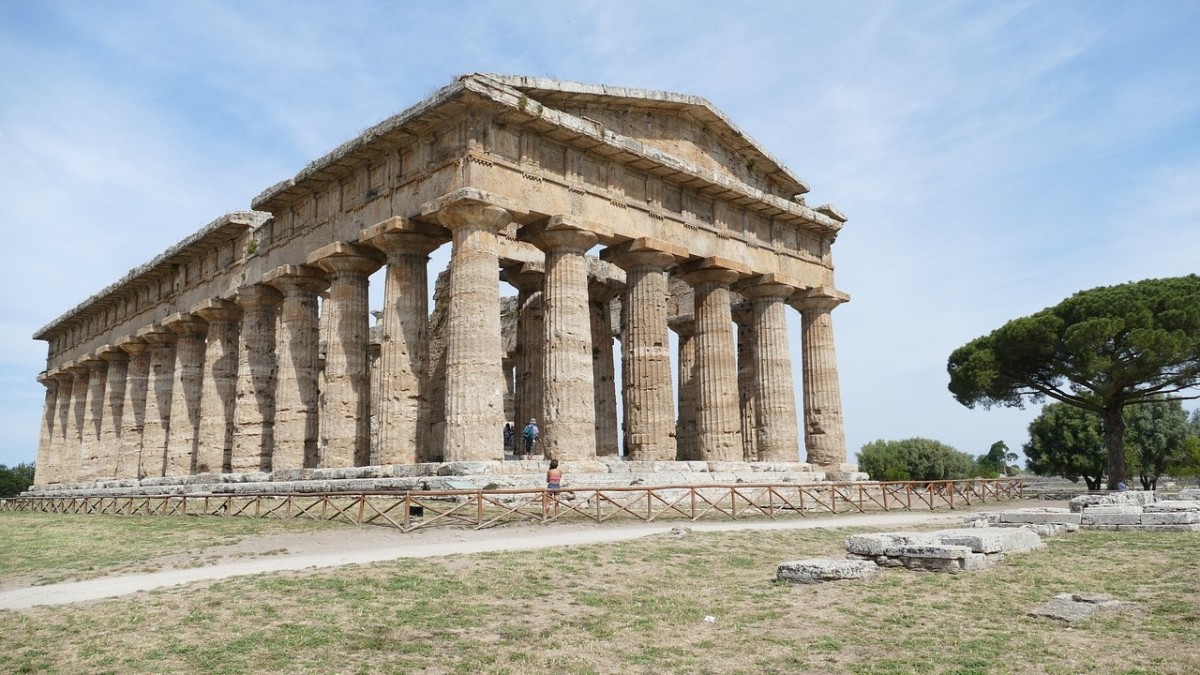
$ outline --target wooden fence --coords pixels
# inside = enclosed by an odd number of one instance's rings
[[[645,522],[820,515],[828,514],[950,509],[1022,496],[1022,478],[1003,478],[920,482],[783,483],[612,487],[566,487],[556,492],[543,489],[519,489],[330,493],[271,493],[203,495],[73,496],[26,496],[0,500],[0,511],[84,514],[208,516],[274,518],[300,518],[392,527],[408,532],[437,526],[455,526],[481,529],[514,522],[603,522],[620,518]]]

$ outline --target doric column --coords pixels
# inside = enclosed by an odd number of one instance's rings
[[[369,465],[370,461],[370,376],[368,355],[369,341],[369,276],[383,264],[384,256],[374,249],[337,241],[312,253],[307,262],[319,267],[328,274],[330,281],[330,297],[327,307],[330,329],[326,344],[325,374],[326,378],[326,406],[330,426],[324,432],[326,445],[321,467],[338,468]]]
[[[544,265],[534,263],[526,263],[519,266],[504,269],[503,279],[517,289],[518,316],[517,321],[514,416],[513,420],[518,437],[513,449],[523,451],[523,444],[519,435],[530,419],[543,420],[544,315],[543,308]]]
[[[178,335],[176,346],[176,362],[172,387],[171,419],[169,429],[164,472],[164,476],[186,476],[194,473],[197,444],[197,435],[200,413],[200,394],[204,370],[207,324],[200,318],[187,313],[176,313],[164,319],[163,324]]]
[[[593,351],[593,378],[594,382],[596,451],[596,456],[615,456],[619,454],[620,440],[618,434],[615,377],[615,365],[613,355],[612,300],[623,291],[620,286],[591,282],[589,286],[590,318]]]
[[[820,287],[793,295],[790,304],[801,312],[802,322],[803,385],[805,440],[808,463],[824,466],[841,464],[847,461],[841,400],[831,313],[833,308],[849,300],[849,296],[829,287]]]
[[[117,347],[129,355],[120,432],[120,444],[115,461],[115,477],[120,478],[138,478],[142,447],[149,378],[151,367],[150,345],[139,338],[130,337],[117,341]]]
[[[676,256],[686,256],[686,250],[665,242],[647,239],[638,239],[604,251],[604,257],[626,271],[626,291],[623,304],[622,371],[626,453],[630,460],[661,461],[676,458],[675,416],[672,386],[667,302],[669,297],[666,269],[675,264]]]
[[[236,399],[239,333],[242,310],[236,303],[227,300],[212,299],[199,303],[190,312],[208,323],[199,398],[199,422],[196,428],[196,454],[194,473],[201,474],[223,472],[232,455],[235,403]]]
[[[756,370],[756,333],[751,302],[741,301],[731,305],[731,313],[737,329],[736,337],[738,395],[743,457],[743,461],[757,461],[759,457],[757,437],[757,391],[755,386]]]
[[[706,259],[690,265],[678,277],[693,286],[696,353],[695,374],[698,398],[697,413],[697,441],[701,459],[708,461],[741,461],[743,453],[738,405],[736,359],[729,288],[740,276],[733,261]]]
[[[677,460],[682,461],[696,461],[701,460],[697,443],[696,408],[697,403],[696,382],[694,375],[695,357],[695,324],[690,314],[685,317],[670,322],[670,328],[677,334],[678,346],[677,366],[678,370],[678,414],[676,426]]]
[[[795,291],[795,286],[777,282],[769,277],[756,279],[754,284],[742,286],[739,292],[753,303],[754,351],[755,358],[754,373],[755,408],[757,420],[758,459],[762,461],[783,462],[798,462],[800,457],[795,395],[786,314],[786,301]]]
[[[159,325],[153,325],[139,330],[136,336],[150,345],[149,373],[142,436],[142,445],[137,478],[164,476],[166,446],[168,438],[172,400],[173,375],[175,364],[175,345],[177,338],[175,333]]]
[[[319,419],[320,325],[318,295],[329,285],[323,273],[315,267],[289,265],[271,270],[263,280],[283,293],[277,341],[278,364],[275,407],[273,470],[277,471],[316,467],[318,459]]]
[[[82,426],[80,436],[80,448],[78,459],[77,480],[92,481],[97,477],[96,466],[99,455],[99,433],[105,405],[104,394],[107,375],[107,363],[94,354],[84,358],[82,364],[87,370],[87,387]]]
[[[234,426],[229,470],[234,473],[265,471],[270,470],[273,447],[276,372],[275,341],[277,314],[281,299],[280,293],[267,285],[256,284],[238,288],[234,299],[243,312],[239,330],[237,376],[234,412]]]
[[[35,462],[34,485],[41,486],[48,484],[53,476],[51,465],[54,460],[54,440],[56,424],[56,412],[59,384],[57,380],[43,373],[37,376],[37,380],[46,388],[37,454]]]
[[[48,483],[63,483],[71,481],[69,464],[70,453],[75,446],[71,441],[71,429],[73,425],[73,413],[74,373],[64,366],[50,376],[59,383],[57,393],[55,434],[52,444],[52,464],[49,468]]]
[[[460,190],[424,208],[423,213],[436,212],[438,220],[452,231],[452,235],[445,363],[446,383],[443,457],[445,461],[502,459],[501,443],[489,440],[499,438],[504,422],[503,385],[499,366],[502,354],[498,283],[498,263],[496,233],[510,222],[512,217],[508,210],[494,205],[491,197],[475,190]]]
[[[589,310],[586,252],[597,242],[597,236],[562,216],[555,216],[545,225],[530,233],[532,240],[544,250],[546,274],[543,293],[544,325],[543,421],[541,427],[542,446],[546,457],[572,461],[595,459],[595,415],[591,333]]]
[[[363,231],[358,241],[383,251],[387,256],[380,350],[379,399],[377,406],[379,419],[379,442],[378,463],[383,464],[412,464],[418,461],[418,450],[428,443],[429,421],[427,374],[429,332],[428,283],[428,254],[449,240],[449,233],[443,228],[399,218],[390,218]]]
[[[105,396],[106,400],[100,424],[98,457],[96,463],[96,477],[101,478],[117,478],[117,459],[121,445],[121,433],[128,376],[129,354],[120,348],[112,346],[106,346],[98,350],[99,354],[107,363],[107,377],[105,387]]]

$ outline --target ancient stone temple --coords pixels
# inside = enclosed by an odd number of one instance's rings
[[[262,192],[245,211],[226,214],[42,328],[34,337],[49,344],[37,476],[39,486],[131,479],[503,460],[502,427],[536,418],[542,433],[538,456],[568,461],[801,463],[836,471],[847,462],[831,310],[849,298],[834,287],[831,247],[846,218],[831,206],[806,206],[808,187],[703,98],[535,78],[471,74],[454,82]],[[451,247],[445,285],[430,307],[429,255],[441,246]],[[501,322],[500,279],[515,287],[507,336]],[[383,305],[373,328],[368,294],[372,280],[382,283]],[[797,407],[791,364],[801,357],[803,406]],[[788,335],[787,315],[799,311],[801,335]]]

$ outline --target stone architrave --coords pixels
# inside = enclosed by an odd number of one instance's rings
[[[104,394],[107,375],[107,363],[93,354],[81,362],[87,371],[86,378],[87,382],[86,397],[81,427],[76,480],[83,481],[93,481],[96,477],[96,463],[100,454],[99,445],[99,433],[105,405]]]
[[[743,448],[743,460],[748,462],[759,460],[757,436],[757,392],[755,384],[756,372],[756,331],[754,326],[752,304],[743,301],[732,304],[731,311],[736,327],[737,374],[739,401],[739,415]]]
[[[237,289],[234,300],[243,311],[239,329],[237,379],[234,412],[234,426],[229,470],[234,473],[256,472],[270,470],[273,442],[275,403],[276,363],[275,357],[277,316],[282,297],[278,291],[266,285],[254,284]]]
[[[164,476],[166,447],[170,424],[170,414],[172,403],[172,390],[174,378],[176,333],[157,324],[138,330],[137,337],[150,345],[149,372],[143,425],[141,453],[139,459],[137,478]]]
[[[197,435],[200,418],[200,402],[206,346],[207,323],[200,318],[188,313],[178,313],[163,319],[163,324],[178,335],[176,346],[176,362],[172,387],[171,417],[164,468],[164,476],[185,476],[194,473],[197,450]]]
[[[595,459],[595,395],[593,375],[591,329],[588,305],[588,285],[586,253],[597,241],[596,234],[583,229],[565,217],[555,216],[531,238],[546,251],[546,272],[543,301],[544,313],[544,363],[543,384],[544,406],[541,434],[543,451],[547,458],[574,461]]]
[[[624,442],[628,459],[642,461],[668,461],[676,458],[674,394],[672,390],[667,301],[669,295],[666,271],[678,258],[686,257],[686,249],[662,241],[639,239],[604,251],[604,257],[626,271],[626,291],[623,304],[622,374],[625,412]]]
[[[380,350],[379,395],[377,406],[379,418],[379,464],[411,464],[418,462],[419,450],[427,444],[430,424],[427,379],[429,333],[428,284],[428,255],[450,239],[449,234],[444,228],[401,218],[390,218],[363,231],[359,238],[360,242],[383,251],[387,256]]]
[[[754,381],[758,460],[774,462],[799,462],[799,446],[795,394],[786,318],[787,300],[795,291],[795,285],[776,282],[773,278],[761,278],[752,284],[741,287],[740,292],[753,303],[755,349]]]
[[[328,274],[330,282],[328,305],[329,333],[326,340],[325,375],[326,379],[325,404],[329,425],[323,432],[326,444],[321,462],[323,468],[340,468],[369,465],[370,459],[370,388],[369,341],[370,320],[369,309],[369,276],[385,262],[384,256],[378,250],[337,241],[311,253],[308,264],[318,266]]]
[[[802,322],[803,386],[805,441],[808,463],[823,466],[834,466],[847,461],[842,408],[831,314],[835,307],[849,300],[849,296],[829,287],[820,287],[794,294],[789,303],[801,313]]]
[[[128,376],[129,354],[123,350],[112,346],[105,346],[99,350],[99,355],[108,363],[105,390],[106,402],[100,425],[99,440],[99,451],[95,466],[97,478],[117,478],[117,459],[121,444],[121,433]]]
[[[277,353],[278,363],[275,409],[273,471],[281,471],[317,467],[319,424],[320,322],[318,296],[329,285],[323,273],[316,267],[288,265],[272,270],[263,279],[283,293],[280,315]]]
[[[685,319],[673,320],[670,324],[670,329],[676,333],[678,342],[678,416],[676,425],[677,461],[700,461],[696,432],[696,381],[694,376],[695,356],[695,325],[690,315]]]
[[[693,286],[696,360],[694,370],[697,389],[697,442],[700,459],[707,461],[742,461],[743,453],[738,404],[736,359],[729,287],[739,278],[738,265],[730,261],[709,258],[688,266],[678,277]]]
[[[115,461],[114,474],[116,478],[138,478],[150,371],[150,344],[134,336],[117,342],[117,347],[129,355],[120,432],[120,443]]]
[[[518,290],[517,302],[518,308],[516,349],[514,408],[514,423],[517,435],[515,449],[523,453],[524,447],[520,433],[531,419],[543,421],[544,315],[543,301],[544,267],[540,264],[526,263],[518,267],[506,269],[503,279]]]
[[[497,205],[500,199],[477,190],[459,190],[422,208],[423,214],[434,214],[453,233],[449,277],[449,306],[446,330],[447,340],[445,356],[445,429],[443,437],[443,458],[447,462],[503,458],[502,444],[490,440],[500,438],[504,422],[504,388],[499,367],[502,356],[499,309],[497,232],[512,220],[510,211]]]
[[[593,350],[593,372],[595,399],[595,424],[596,444],[595,455],[600,456],[615,456],[619,455],[620,441],[618,434],[615,366],[613,354],[613,338],[611,301],[623,290],[619,287],[595,283],[589,283],[589,313]]]
[[[199,398],[199,420],[196,430],[196,448],[194,472],[198,474],[221,473],[231,458],[232,450],[237,379],[239,328],[242,311],[235,302],[219,299],[209,299],[191,308],[191,313],[208,323]]]
[[[34,484],[40,486],[48,484],[52,476],[52,467],[58,462],[54,455],[54,441],[56,422],[56,414],[57,398],[59,385],[58,381],[44,373],[38,375],[37,379],[46,389],[43,411],[43,415],[35,464]]]

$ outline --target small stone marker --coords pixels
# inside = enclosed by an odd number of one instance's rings
[[[872,561],[868,560],[824,559],[813,558],[781,563],[777,570],[777,579],[803,584],[811,584],[850,579],[865,579],[880,573],[881,568]]]
[[[1029,611],[1028,615],[1032,617],[1048,618],[1063,621],[1070,624],[1082,621],[1090,618],[1097,612],[1103,610],[1125,611],[1139,607],[1136,603],[1117,600],[1107,595],[1089,595],[1064,593],[1055,596],[1051,601]]]

